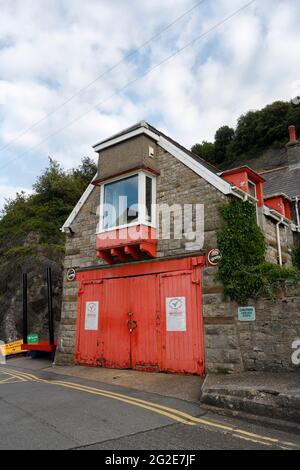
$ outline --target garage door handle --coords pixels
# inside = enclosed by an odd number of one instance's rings
[[[128,329],[129,329],[131,333],[136,329],[138,325],[136,321],[132,320],[128,320],[127,323]]]

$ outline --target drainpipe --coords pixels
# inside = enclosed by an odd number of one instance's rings
[[[300,221],[299,206],[299,198],[297,195],[296,200],[296,210],[297,226],[298,231],[300,227]]]
[[[281,224],[285,221],[283,220],[285,219],[281,218],[276,225],[277,243],[278,251],[279,265],[282,266],[283,266],[282,251],[281,245],[280,232],[280,224]]]

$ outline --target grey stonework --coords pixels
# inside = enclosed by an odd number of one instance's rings
[[[141,167],[151,168],[153,170],[157,170],[157,162],[156,158],[157,150],[157,143],[147,136],[141,135],[103,150],[100,153],[98,172],[96,179],[102,179],[107,178]],[[152,147],[154,151],[153,157],[149,157],[149,147]],[[122,154],[122,158],[118,157]]]
[[[236,372],[243,370],[243,364],[236,322],[236,318],[237,305],[233,302],[224,302],[223,287],[222,283],[218,279],[218,268],[214,268],[208,267],[203,270],[203,313],[204,331],[205,353],[206,370],[210,372],[219,372],[223,371]]]
[[[278,263],[278,251],[276,229],[276,223],[266,217],[265,216],[263,230],[266,238],[267,246],[267,256],[266,254],[267,261],[274,263]],[[280,234],[282,253],[282,258],[285,265],[291,266],[292,264],[291,248],[293,247],[294,243],[293,237],[293,233],[290,228],[280,225]]]
[[[285,302],[282,311],[290,310],[286,317],[281,313],[277,319],[278,307],[274,308],[267,300],[266,307],[271,310],[264,313],[263,303],[258,306],[258,322],[251,325],[240,325],[237,321],[237,305],[231,302],[225,302],[223,298],[223,285],[216,279],[217,269],[207,267],[203,272],[203,312],[204,322],[206,371],[226,370],[231,371],[276,367],[287,368],[289,342],[295,332],[300,338],[299,323],[299,314],[291,302]],[[205,227],[204,249],[215,248],[217,244],[217,232],[223,222],[218,210],[219,204],[229,199],[164,150],[157,146],[155,150],[157,167],[160,174],[157,178],[157,204],[205,204]],[[99,268],[107,263],[96,257],[96,233],[99,217],[97,209],[100,202],[100,189],[96,186],[72,224],[73,235],[67,235],[66,245],[65,270],[66,274],[68,268],[83,269],[92,267]],[[76,282],[68,282],[65,275],[64,283],[62,313],[58,350],[56,356],[56,364],[73,364],[75,350],[78,286]],[[159,258],[174,256],[190,255],[185,248],[185,240],[161,240],[159,235],[157,249]],[[268,233],[266,237],[274,242],[275,225],[268,221],[266,225]],[[275,261],[277,254],[270,245],[268,253],[269,259]],[[286,331],[284,338],[280,335],[279,327]],[[266,326],[263,318],[264,314],[269,318]],[[285,349],[285,359],[282,359],[282,349]],[[284,246],[284,256],[289,254]],[[277,346],[271,345],[273,339]],[[286,333],[290,327],[290,336]]]
[[[160,205],[166,204],[170,205],[199,204],[203,204],[205,217],[204,228],[204,249],[213,248],[217,247],[217,231],[224,224],[217,207],[223,202],[227,202],[227,197],[225,196],[199,176],[161,148],[157,150],[157,157],[160,175],[157,178],[157,204]],[[159,257],[179,255],[187,254],[185,246],[186,240],[161,240],[162,223],[160,229],[157,251]]]
[[[300,284],[293,287],[287,287],[278,293],[276,300],[272,300],[263,298],[258,300],[250,300],[247,304],[256,308],[256,322],[238,322],[238,307],[237,303],[224,300],[222,285],[217,280],[218,268],[206,268],[204,272],[203,291],[203,313],[205,336],[206,371],[214,372],[269,371],[292,370],[297,368],[291,361],[292,351],[292,344],[295,340],[300,339]]]

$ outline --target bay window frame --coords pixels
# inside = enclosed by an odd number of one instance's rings
[[[148,227],[156,228],[156,218],[157,214],[156,209],[156,178],[152,173],[145,170],[136,171],[130,172],[124,175],[110,178],[101,184],[100,193],[100,220],[98,233],[103,233],[141,225],[150,226]],[[109,184],[127,179],[134,176],[138,176],[138,220],[130,223],[112,227],[106,229],[103,227],[104,217],[105,191],[105,186]],[[149,177],[152,181],[152,214],[151,221],[147,220],[146,195],[146,177]]]

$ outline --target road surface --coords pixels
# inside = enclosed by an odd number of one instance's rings
[[[223,450],[264,449],[300,449],[300,437],[289,433],[278,431],[258,425],[252,425],[242,420],[222,417],[202,410],[198,404],[159,395],[77,378],[63,376],[50,371],[36,371],[13,367],[9,361],[6,365],[0,367],[0,414],[1,418],[0,437],[0,449],[52,449],[86,449],[123,450],[207,450],[218,449]]]

